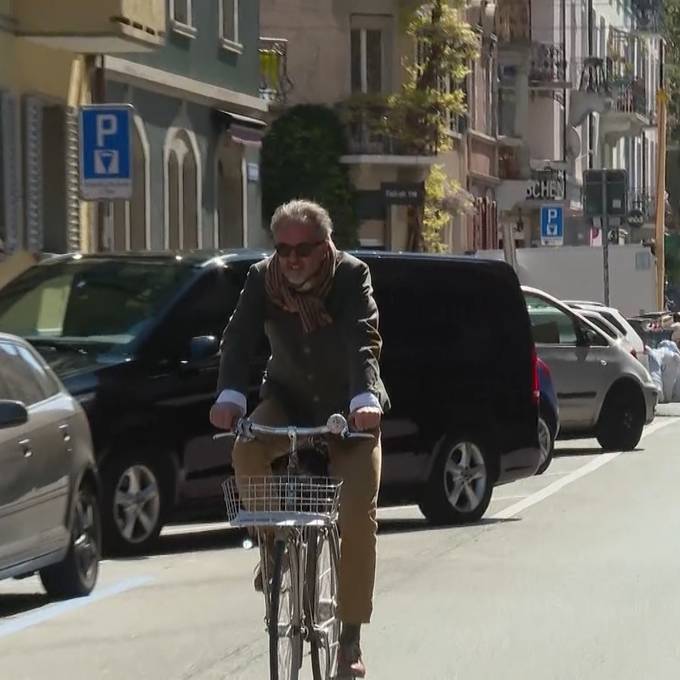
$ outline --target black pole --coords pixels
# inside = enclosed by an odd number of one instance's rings
[[[587,30],[588,36],[588,56],[590,57],[594,56],[593,25],[592,19],[593,11],[593,0],[588,0]],[[594,124],[593,115],[592,113],[588,115],[588,128],[589,132],[588,139],[588,168],[592,170],[594,163],[593,159],[594,155],[593,141],[594,131]]]
[[[566,0],[562,0],[561,5],[562,36],[563,62],[564,73],[562,78],[566,81],[568,69],[567,62],[566,14]],[[566,87],[563,91],[562,118],[562,159],[566,164],[567,158],[567,90]],[[566,200],[566,176],[567,174],[565,169],[565,180],[564,191]]]

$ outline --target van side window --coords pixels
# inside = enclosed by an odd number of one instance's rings
[[[577,330],[572,317],[542,298],[527,293],[525,297],[533,332],[534,342],[538,344],[577,346]]]

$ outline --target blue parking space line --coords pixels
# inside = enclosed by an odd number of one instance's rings
[[[0,638],[6,637],[62,615],[88,606],[102,600],[148,584],[154,579],[150,577],[144,576],[129,578],[104,588],[97,589],[89,596],[46,605],[41,608],[22,615],[18,615],[5,623],[0,623]]]

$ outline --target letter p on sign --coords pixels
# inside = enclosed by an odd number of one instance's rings
[[[117,133],[117,119],[116,115],[100,113],[96,118],[96,147],[103,147],[107,146],[106,139],[107,136],[115,136]]]

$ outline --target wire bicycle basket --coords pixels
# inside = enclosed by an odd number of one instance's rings
[[[271,475],[269,476],[231,477],[222,484],[225,500],[228,520],[235,526],[243,527],[264,526],[323,526],[336,522],[338,514],[342,481],[331,477],[318,477],[287,475]]]

